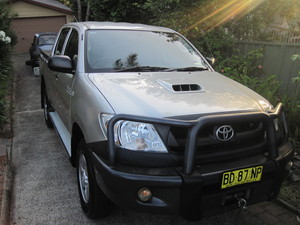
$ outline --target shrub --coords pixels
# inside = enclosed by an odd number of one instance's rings
[[[10,7],[7,0],[0,0],[0,12],[1,10],[0,17],[0,53],[1,51],[0,58],[0,122],[1,134],[3,130],[3,125],[6,121],[7,102],[6,101],[7,92],[11,79],[12,70],[11,55],[12,46],[16,43],[16,36],[10,28],[10,24],[12,20],[13,16],[10,11]]]
[[[251,51],[245,55],[241,55],[237,53],[229,57],[222,60],[217,64],[215,69],[225,75],[248,87],[261,95],[275,105],[281,100],[280,98],[279,89],[281,85],[281,82],[277,80],[275,75],[264,75],[262,70],[262,66],[258,62],[262,56],[263,58],[262,49],[257,49]]]
[[[286,96],[283,100],[285,107],[287,110],[287,115],[289,120],[290,134],[294,141],[300,141],[300,102],[299,98],[300,92],[300,72],[299,70],[299,75],[293,78],[292,79],[289,86],[286,88],[288,88],[293,91],[290,97]],[[294,61],[299,60],[300,62],[300,54],[297,54],[292,56],[292,60]]]
[[[5,110],[6,102],[5,98],[8,84],[9,77],[11,73],[12,69],[12,66],[10,60],[10,56],[11,48],[10,44],[11,42],[11,38],[7,36],[6,35],[4,31],[0,31],[0,52],[2,53],[0,57],[0,124],[2,124],[5,119]]]

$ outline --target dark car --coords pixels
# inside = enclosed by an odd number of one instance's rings
[[[42,50],[44,51],[51,50],[56,38],[57,34],[56,32],[44,32],[42,33],[38,33],[34,35],[34,38],[30,48],[29,47],[30,58],[29,63],[26,63],[32,65],[32,67],[35,67],[39,65],[38,61],[41,49]]]

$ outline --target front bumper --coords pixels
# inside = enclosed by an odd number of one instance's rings
[[[110,121],[108,131],[108,155],[105,157],[94,150],[95,146],[91,147],[91,156],[94,167],[95,177],[99,186],[110,199],[119,206],[143,211],[161,213],[172,213],[181,214],[185,219],[194,220],[238,207],[238,199],[244,198],[248,204],[274,199],[278,194],[283,181],[289,172],[288,165],[294,154],[294,149],[292,145],[286,141],[278,147],[276,143],[274,122],[273,124],[273,118],[265,114],[257,113],[252,113],[251,118],[262,120],[266,127],[266,138],[268,143],[266,152],[236,159],[215,162],[203,164],[196,163],[196,137],[206,123],[225,123],[238,120],[244,120],[249,118],[249,114],[230,115],[220,116],[211,116],[202,118],[194,124],[189,135],[182,165],[178,166],[162,166],[154,167],[125,165],[119,162],[114,144],[113,131],[113,126],[118,120],[125,119],[129,120],[149,122],[148,118],[139,118],[128,116],[117,116]],[[242,184],[227,188],[221,188],[223,173],[257,166],[263,166],[263,173],[260,181]],[[138,191],[142,188],[148,188],[152,193],[152,198],[146,202],[142,202],[138,197]],[[191,122],[171,121],[180,126],[191,126]],[[170,123],[170,121],[158,119],[154,119],[153,123]],[[278,117],[279,109],[274,114]]]
[[[130,173],[127,168],[119,167],[111,168],[106,162],[93,152],[93,163],[95,167],[95,175],[97,182],[101,188],[110,199],[119,206],[147,212],[180,214],[185,218],[191,220],[195,220],[218,213],[233,209],[238,207],[238,202],[236,197],[243,198],[247,201],[247,205],[263,201],[274,199],[278,194],[283,181],[289,172],[287,166],[288,162],[292,159],[294,150],[291,144],[286,144],[280,147],[280,156],[275,160],[270,159],[262,155],[251,157],[237,161],[201,166],[196,166],[192,173],[187,175],[183,172],[183,168],[177,167],[168,169],[172,175],[153,175],[155,171],[147,170],[136,168]],[[256,166],[263,166],[264,170],[261,181],[234,186],[229,188],[221,189],[222,174],[225,172]],[[140,201],[137,194],[139,189],[144,187],[149,188],[153,195],[150,201],[146,202]],[[153,170],[162,170],[160,167]]]

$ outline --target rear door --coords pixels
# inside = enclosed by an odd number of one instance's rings
[[[58,79],[58,74],[60,73],[48,69],[48,71],[44,73],[48,74],[47,75],[45,78],[46,86],[48,97],[50,99],[51,103],[55,110],[58,108],[59,104],[57,100],[59,97],[57,94],[58,89],[57,91],[58,85],[57,87]],[[62,55],[63,50],[64,50],[66,41],[71,29],[69,28],[65,28],[60,32],[57,43],[55,44],[54,49],[53,55]]]

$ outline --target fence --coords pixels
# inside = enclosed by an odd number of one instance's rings
[[[300,60],[292,61],[291,57],[296,54],[300,54],[300,44],[281,43],[265,42],[238,42],[237,44],[241,54],[245,54],[250,51],[255,49],[262,48],[264,57],[259,62],[263,67],[264,73],[268,74],[272,74],[276,75],[279,80],[283,83],[283,90],[287,90],[291,96],[296,91],[293,89],[297,88],[300,89],[300,86],[300,85],[295,85],[291,84],[292,78],[300,76],[299,72],[300,70]],[[299,94],[297,97],[300,98]],[[298,92],[296,93],[300,93],[300,90]]]
[[[268,33],[268,37],[272,40],[276,42],[285,43],[296,43],[300,44],[300,32],[296,32],[292,30],[287,30],[283,29],[281,30],[275,27],[276,28],[272,30],[272,28],[267,31]]]

